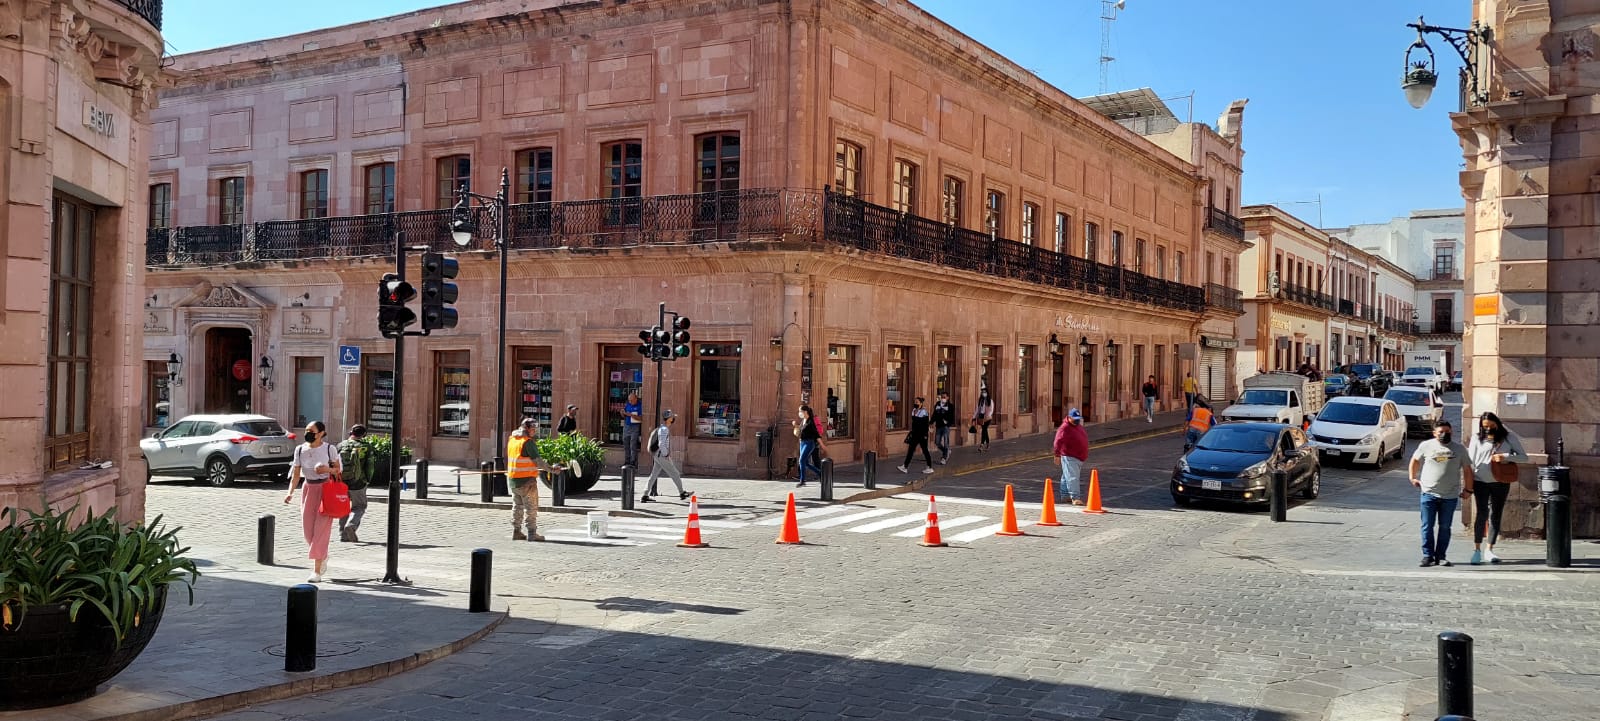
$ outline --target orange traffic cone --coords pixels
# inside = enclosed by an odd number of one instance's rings
[[[939,527],[935,499],[930,494],[929,505],[923,539],[919,545],[926,547],[945,547],[949,544],[942,541],[941,533]]]
[[[1101,504],[1101,498],[1098,479],[1098,472],[1096,468],[1091,473],[1087,504],[1083,512],[1093,514],[1102,514],[1106,513]]]
[[[702,541],[697,496],[690,496],[690,506],[684,538],[682,542],[678,543],[678,547],[693,548],[704,548],[710,545]]]
[[[794,494],[789,492],[787,500],[784,518],[776,544],[802,544],[798,527]]]
[[[1019,529],[1014,506],[1014,493],[1012,484],[1007,484],[1005,490],[1005,500],[1001,530],[997,531],[995,535],[1002,536],[1021,536],[1026,535]]]
[[[1047,477],[1044,484],[1043,499],[1043,507],[1040,521],[1035,525],[1044,526],[1063,526],[1059,521],[1058,523],[1053,495],[1053,480]]]

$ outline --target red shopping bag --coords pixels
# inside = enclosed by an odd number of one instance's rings
[[[351,514],[352,506],[348,486],[337,475],[325,481],[322,488],[319,513],[322,515],[334,518],[344,518]]]

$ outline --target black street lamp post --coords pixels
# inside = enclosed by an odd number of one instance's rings
[[[507,319],[508,254],[509,240],[508,225],[510,189],[508,170],[503,167],[498,192],[494,197],[472,193],[465,183],[458,190],[458,200],[453,210],[451,228],[453,242],[462,247],[469,245],[477,229],[470,214],[472,202],[476,201],[489,209],[494,225],[494,241],[499,254],[499,296],[495,407],[494,464],[496,472],[505,472],[507,460],[499,450],[505,438],[504,423],[505,369]]]
[[[1488,101],[1487,92],[1479,87],[1478,51],[1480,46],[1493,41],[1493,31],[1475,21],[1470,29],[1453,28],[1429,25],[1419,16],[1418,22],[1406,24],[1417,31],[1417,39],[1407,48],[1404,58],[1404,73],[1401,86],[1408,102],[1414,108],[1422,108],[1429,99],[1438,79],[1434,53],[1425,40],[1425,34],[1432,33],[1444,38],[1463,60],[1462,76],[1465,80],[1468,104],[1481,105]],[[1415,49],[1425,53],[1425,59],[1412,60],[1412,53]]]

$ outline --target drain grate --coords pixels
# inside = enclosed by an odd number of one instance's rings
[[[327,658],[348,655],[358,652],[363,648],[362,644],[353,642],[327,642],[318,644],[316,658]],[[280,657],[285,655],[285,644],[276,644],[263,649],[263,652],[269,655]]]

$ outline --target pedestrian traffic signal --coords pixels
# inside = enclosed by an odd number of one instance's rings
[[[683,358],[690,356],[690,349],[689,345],[691,338],[688,330],[691,324],[690,319],[678,315],[673,322],[674,333],[672,335],[672,345],[671,353],[674,358]]]
[[[378,324],[381,336],[388,338],[396,338],[404,334],[406,328],[417,322],[417,316],[406,304],[416,296],[416,290],[411,284],[402,280],[394,273],[384,274],[380,282]]]
[[[456,302],[459,290],[457,285],[447,281],[459,274],[459,265],[457,260],[439,253],[429,252],[422,255],[422,326],[425,331],[455,328],[458,321],[458,311],[450,306]]]

